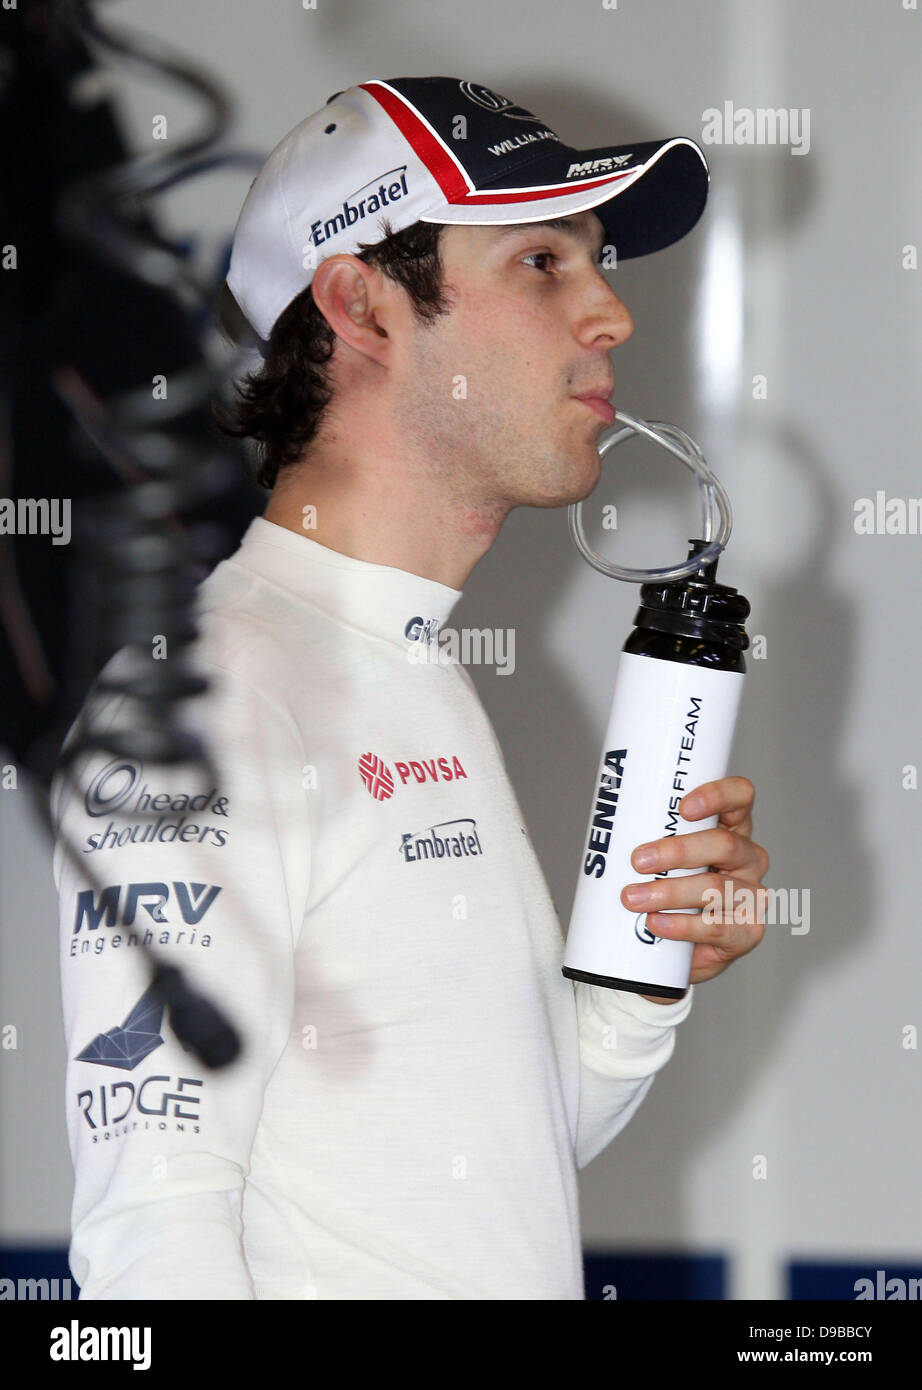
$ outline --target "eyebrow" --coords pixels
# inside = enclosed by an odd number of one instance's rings
[[[503,238],[542,228],[549,228],[570,234],[590,246],[595,246],[596,240],[586,222],[578,222],[574,217],[558,217],[521,223],[494,225],[499,237]],[[604,228],[596,249],[596,258],[600,260],[605,244]]]

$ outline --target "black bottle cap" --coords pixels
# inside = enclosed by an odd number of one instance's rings
[[[717,558],[702,564],[698,572],[679,580],[648,583],[641,586],[641,603],[634,620],[635,626],[691,636],[744,651],[750,644],[743,625],[751,610],[749,602],[735,588],[716,582]],[[688,560],[701,553],[709,543],[701,539],[689,539]]]

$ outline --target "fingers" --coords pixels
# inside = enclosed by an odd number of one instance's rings
[[[642,909],[648,912],[685,908],[694,909],[703,907],[706,901],[716,901],[715,895],[722,894],[725,880],[720,874],[711,873],[679,877],[671,880],[657,880],[641,884],[630,884],[623,891],[621,897],[623,905],[634,910]]]
[[[680,813],[684,819],[703,819],[717,814],[724,825],[748,835],[751,831],[751,813],[755,796],[755,788],[749,778],[738,776],[732,776],[713,781],[692,789],[683,799],[679,807]]]
[[[670,939],[684,940],[710,948],[725,965],[754,949],[762,939],[765,928],[763,911],[760,921],[745,921],[741,923],[726,920],[716,921],[708,920],[705,915],[672,914],[668,915],[650,914],[644,919],[651,934]]]
[[[631,865],[641,873],[650,873],[677,868],[714,868],[727,870],[754,869],[768,858],[764,850],[745,835],[722,826],[718,826],[708,830],[673,836],[637,847],[631,857]]]
[[[671,869],[708,869],[703,873],[659,878],[625,886],[620,899],[627,908],[644,912],[646,925],[653,935],[695,943],[692,980],[710,978],[724,970],[732,961],[752,950],[762,940],[770,892],[759,883],[771,864],[766,850],[751,840],[754,785],[747,777],[727,777],[693,788],[678,806],[685,821],[718,816],[719,825],[707,830],[665,837],[635,849],[630,862],[639,873],[666,875]]]
[[[705,920],[713,923],[727,920],[749,924],[764,920],[771,890],[755,882],[731,879],[719,873],[685,876],[638,885],[628,885],[621,894],[623,906],[635,911],[642,910],[648,913],[701,910]],[[714,940],[709,935],[701,940]]]

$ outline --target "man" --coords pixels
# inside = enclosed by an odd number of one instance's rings
[[[563,936],[493,732],[463,665],[413,659],[451,615],[469,574],[515,505],[560,506],[588,495],[599,478],[598,431],[612,416],[610,351],[629,338],[633,321],[597,266],[604,244],[623,258],[667,246],[694,225],[704,205],[708,176],[699,150],[685,139],[577,153],[530,113],[481,85],[442,77],[368,82],[339,94],[282,140],[253,184],[236,229],[228,287],[264,346],[264,365],[240,390],[237,429],[259,440],[269,507],[199,590],[200,667],[214,683],[206,698],[188,702],[188,725],[209,737],[221,786],[194,790],[176,769],[149,769],[130,759],[89,758],[56,810],[108,889],[94,899],[72,857],[55,856],[62,909],[62,975],[69,1057],[68,1124],[76,1171],[71,1266],[85,1298],[583,1299],[576,1174],[628,1123],[670,1053],[694,992],[675,1002],[571,982],[561,975]],[[704,787],[698,818],[720,815],[719,827],[658,842],[660,867],[712,867],[714,872],[658,881],[654,906],[696,910],[714,882],[757,885],[769,862],[751,836],[752,783],[735,776]],[[234,1066],[209,1074],[175,1041],[150,995],[140,936],[225,1006],[244,1034],[244,1055]],[[712,977],[759,941],[762,927],[683,916],[649,920],[653,931],[695,941],[692,983]],[[130,727],[131,711],[111,699],[103,715],[112,728]]]

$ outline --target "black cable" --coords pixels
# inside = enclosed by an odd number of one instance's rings
[[[168,400],[153,401],[149,387],[100,400],[75,365],[59,366],[52,375],[56,392],[122,483],[122,491],[94,504],[75,529],[88,593],[97,621],[97,658],[112,646],[125,651],[117,667],[98,679],[93,692],[134,701],[136,713],[129,731],[115,732],[94,726],[89,700],[56,764],[64,793],[78,758],[100,751],[146,764],[191,764],[214,783],[218,780],[206,746],[179,723],[179,703],[207,691],[208,681],[193,669],[195,580],[227,539],[212,526],[187,527],[182,515],[222,499],[239,479],[234,462],[220,447],[192,439],[182,424],[196,407],[209,402],[243,357],[242,351],[231,366],[209,357],[209,341],[202,343],[202,360],[170,379]],[[55,221],[60,233],[107,266],[116,265],[136,279],[173,297],[201,325],[214,301],[215,285],[204,283],[185,262],[183,254],[137,217],[138,200],[164,193],[182,181],[223,165],[261,166],[263,156],[214,149],[230,125],[232,106],[226,94],[200,70],[155,41],[114,33],[100,24],[85,0],[61,0],[49,10],[61,33],[100,44],[130,64],[181,83],[202,100],[206,115],[200,130],[166,152],[130,159],[69,185],[58,202]],[[152,987],[167,1008],[175,1035],[209,1067],[224,1066],[240,1052],[240,1035],[218,1007],[189,987],[179,970],[141,940],[153,971]],[[49,831],[98,895],[104,886],[54,820],[45,795],[37,798]],[[150,646],[155,635],[165,637],[170,660],[154,660]]]

